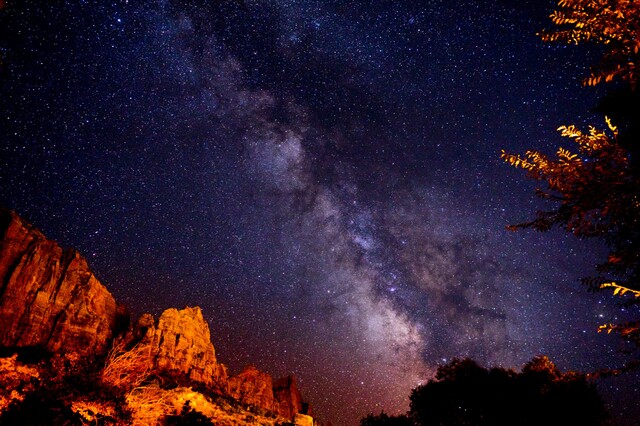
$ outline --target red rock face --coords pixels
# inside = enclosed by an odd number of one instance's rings
[[[113,336],[119,310],[113,297],[91,272],[85,259],[76,250],[64,250],[14,213],[0,207],[0,346],[11,347],[39,346],[54,352],[62,351],[83,354],[101,354],[107,350]]]
[[[138,321],[134,333],[141,344],[149,346],[149,353],[153,368],[170,374],[176,377],[183,377],[195,382],[203,384],[226,394],[228,392],[227,373],[225,366],[217,362],[214,347],[210,339],[210,331],[199,307],[187,308],[180,310],[171,308],[164,311],[156,324],[151,314],[144,314]]]
[[[9,347],[39,346],[55,353],[74,353],[82,355],[104,354],[110,347],[118,323],[126,316],[124,309],[116,303],[113,297],[91,272],[85,259],[75,250],[65,250],[9,210],[0,208],[0,346]],[[204,319],[199,307],[181,309],[166,309],[156,323],[152,315],[145,313],[127,333],[118,337],[116,341],[128,349],[137,344],[145,347],[142,363],[154,370],[165,373],[188,386],[200,384],[225,395],[230,395],[243,403],[261,407],[289,420],[303,411],[303,403],[295,377],[289,376],[274,382],[271,376],[252,367],[247,367],[242,373],[229,379],[224,365],[217,362],[208,324]],[[305,416],[298,416],[299,421],[308,421]]]
[[[229,392],[231,396],[240,402],[264,408],[270,411],[275,411],[273,388],[273,379],[269,374],[261,372],[254,366],[247,366],[240,374],[229,379]]]
[[[285,418],[289,419],[293,418],[296,413],[302,412],[303,406],[303,401],[297,383],[295,376],[287,376],[276,381],[274,385],[274,395],[276,402],[276,413]]]
[[[259,371],[255,366],[248,366],[240,374],[229,379],[229,392],[232,397],[243,403],[252,405],[266,409],[288,420],[292,420],[296,414],[303,412],[303,400],[297,385],[297,379],[293,376],[289,376],[279,379],[274,383],[272,378],[269,374]]]

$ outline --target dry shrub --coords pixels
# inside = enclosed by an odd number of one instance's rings
[[[138,344],[129,350],[125,350],[125,342],[123,341],[115,342],[106,360],[104,368],[101,375],[101,379],[104,384],[120,389],[127,390],[137,388],[147,379],[151,371],[151,362],[149,356],[149,347],[146,345]]]
[[[132,426],[149,426],[161,424],[161,420],[166,416],[174,411],[174,406],[167,401],[169,393],[156,385],[147,385],[138,387],[129,392],[126,397],[126,402],[132,412]]]
[[[25,396],[30,392],[34,391],[39,382],[40,376],[38,369],[21,363],[17,361],[17,353],[11,357],[7,358],[0,358],[0,414],[4,412],[13,402],[18,403],[24,400]]]
[[[114,405],[109,403],[81,399],[71,402],[71,410],[79,416],[81,422],[86,425],[99,424],[102,419],[107,418],[115,418],[117,414]]]

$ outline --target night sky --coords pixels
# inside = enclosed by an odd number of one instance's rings
[[[583,88],[581,82],[599,49],[544,44],[535,33],[552,25],[547,17],[556,2],[504,0],[414,1],[227,0],[81,1],[9,1],[0,13],[0,203],[15,210],[63,246],[80,249],[101,281],[135,314],[198,304],[210,324],[218,358],[237,374],[249,362],[277,377],[294,372],[319,417],[349,426],[371,411],[405,412],[410,391],[453,357],[471,356],[482,364],[517,368],[537,354],[546,354],[562,369],[592,370],[622,364],[618,338],[596,334],[598,324],[620,321],[625,315],[610,294],[590,294],[579,282],[607,252],[596,241],[579,241],[564,233],[508,232],[504,225],[529,219],[542,204],[533,195],[534,184],[499,159],[501,148],[516,154],[530,148],[551,152],[564,142],[554,129],[563,124],[604,126],[603,116],[592,112],[603,89]],[[640,418],[638,375],[603,382],[601,389],[614,404],[612,414],[633,424]]]

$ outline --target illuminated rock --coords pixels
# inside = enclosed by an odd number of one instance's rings
[[[270,411],[274,411],[274,406],[273,379],[268,373],[261,372],[254,366],[247,366],[241,373],[229,379],[229,389],[230,395],[240,402],[264,408]]]
[[[278,380],[274,383],[272,378],[269,374],[259,371],[255,366],[248,366],[240,374],[229,379],[229,387],[230,395],[242,403],[257,406],[273,412],[279,416],[291,421],[297,413],[311,414],[307,409],[309,405],[303,403],[302,397],[297,385],[297,379],[293,376],[287,376]],[[313,418],[308,415],[304,417]]]
[[[288,419],[292,419],[296,413],[299,413],[303,411],[303,401],[297,383],[295,376],[290,375],[277,380],[274,385],[275,409],[276,413],[281,416]]]
[[[110,348],[114,337],[128,319],[126,312],[91,272],[85,259],[76,250],[64,250],[13,212],[0,208],[0,347],[41,347],[57,355],[76,354],[75,360],[87,355],[104,355]],[[225,366],[217,361],[209,327],[199,307],[188,307],[182,310],[166,309],[157,321],[149,314],[143,314],[127,332],[117,336],[114,354],[132,354],[145,377],[156,376],[163,385],[205,387],[222,395],[231,396],[242,403],[262,408],[298,425],[313,425],[310,409],[303,402],[294,376],[288,376],[274,382],[271,376],[253,367],[248,367],[240,374],[229,379]],[[10,401],[11,391],[2,401]],[[127,388],[128,383],[118,383],[120,387]]]
[[[20,347],[37,346],[51,351],[84,354],[102,354],[107,350],[117,324],[119,315],[124,311],[117,306],[113,297],[91,272],[85,259],[75,249],[63,250],[57,243],[46,238],[43,234],[12,211],[0,208],[0,347]]]
[[[293,422],[295,426],[312,426],[314,425],[314,421],[312,417],[308,415],[298,413],[293,417]]]
[[[188,307],[181,310],[171,308],[164,311],[156,324],[151,314],[144,314],[138,321],[133,331],[133,339],[140,340],[140,344],[149,346],[149,353],[153,368],[170,375],[182,382],[186,379],[203,384],[224,394],[228,393],[227,372],[225,366],[217,362],[214,347],[211,342],[209,326],[205,320],[199,307]]]

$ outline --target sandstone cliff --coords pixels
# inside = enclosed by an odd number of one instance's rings
[[[264,408],[275,413],[275,403],[273,391],[273,379],[269,374],[261,372],[254,366],[247,366],[240,374],[229,379],[229,387],[230,395],[243,404],[248,404]]]
[[[133,328],[133,332],[130,336],[131,343],[139,342],[139,344],[148,348],[148,354],[152,369],[169,374],[178,379],[183,378],[219,391],[224,394],[228,393],[227,374],[226,367],[218,363],[215,354],[215,350],[210,337],[210,331],[199,307],[187,308],[180,310],[171,308],[164,311],[156,324],[152,315],[148,314],[142,315]]]
[[[291,419],[298,413],[310,414],[308,411],[308,405],[303,403],[302,397],[297,385],[297,379],[293,376],[286,376],[274,382],[272,378],[269,374],[260,371],[254,366],[247,366],[241,373],[229,379],[229,394],[241,403],[263,408],[287,419]]]
[[[85,259],[75,250],[64,250],[13,212],[0,207],[0,346],[11,347],[38,346],[53,352],[63,350],[80,354],[101,354],[107,350],[116,328],[119,310],[113,297],[91,272]]]
[[[293,376],[286,376],[276,381],[274,385],[274,396],[276,400],[276,413],[285,418],[293,418],[296,413],[303,412],[303,400],[297,384],[297,379]]]
[[[121,325],[128,321],[128,315],[90,270],[85,259],[76,250],[64,250],[13,212],[0,207],[0,348],[41,347],[55,354],[101,355],[112,349],[101,372],[102,383],[125,391],[132,401],[151,388],[138,387],[151,377],[171,377],[171,386],[179,385],[205,390],[208,395],[220,394],[223,400],[229,396],[244,404],[264,409],[296,424],[312,424],[310,413],[300,394],[295,377],[289,376],[274,382],[270,375],[249,366],[236,377],[228,378],[226,367],[217,360],[208,325],[199,307],[165,310],[157,321],[151,314],[143,314],[128,331],[119,335]],[[84,396],[73,393],[56,397],[79,408]],[[129,408],[135,412],[146,405],[131,403]],[[170,390],[159,388],[153,391],[163,395]],[[60,372],[47,372],[45,376],[55,376]],[[231,411],[227,417],[238,419]],[[191,390],[180,395],[192,395]],[[0,418],[4,409],[0,405]],[[235,424],[246,424],[234,420]]]

